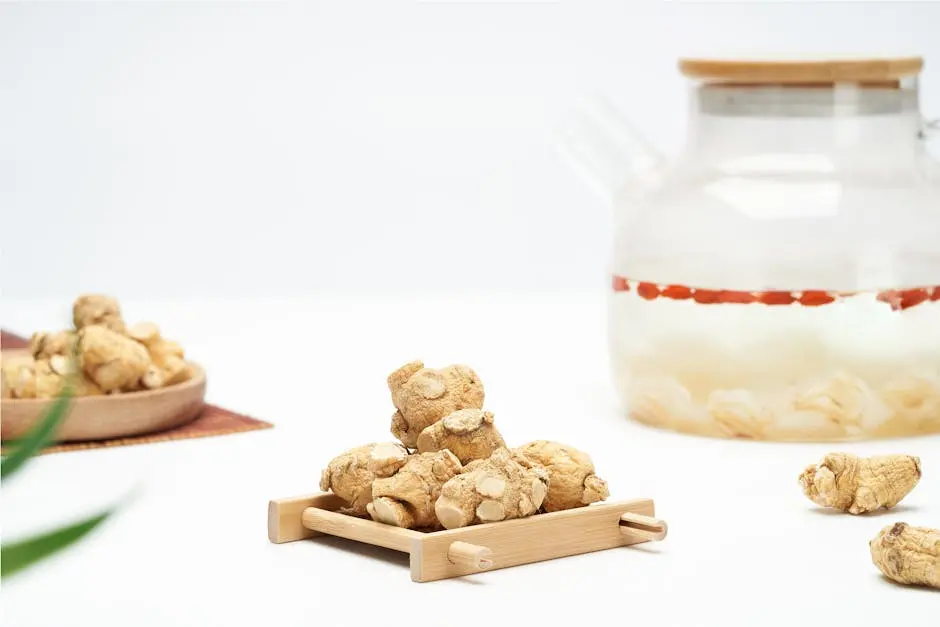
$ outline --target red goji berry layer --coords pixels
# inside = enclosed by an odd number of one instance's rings
[[[613,291],[634,291],[645,300],[664,298],[672,300],[691,300],[700,304],[760,304],[772,306],[791,306],[820,307],[856,295],[856,292],[845,292],[818,290],[790,291],[747,291],[706,289],[674,284],[662,285],[650,282],[638,281],[615,275],[612,282]],[[905,310],[926,302],[940,302],[940,286],[927,286],[901,289],[885,290],[878,293],[877,300],[890,304],[894,310]]]

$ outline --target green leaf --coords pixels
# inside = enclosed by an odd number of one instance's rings
[[[47,446],[53,438],[56,429],[66,416],[70,405],[71,397],[71,389],[67,386],[57,398],[38,425],[23,439],[18,441],[14,449],[0,461],[0,479],[5,479],[12,475],[33,456]]]
[[[0,547],[0,578],[6,578],[60,551],[84,537],[103,522],[113,513],[111,509],[98,515],[53,531]]]

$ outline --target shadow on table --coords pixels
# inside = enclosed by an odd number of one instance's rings
[[[882,509],[864,514],[859,516],[866,519],[875,518],[886,516],[896,516],[919,511],[919,507],[907,505],[899,505],[891,509]],[[846,517],[848,514],[837,509],[831,508],[813,508],[809,510],[813,515],[836,517]]]
[[[367,557],[395,565],[403,566],[406,570],[410,568],[410,559],[409,554],[381,547],[334,536],[324,536],[312,539],[316,544],[326,546],[348,553]]]
[[[401,567],[406,571],[406,577],[410,569],[410,554],[396,551],[373,545],[334,536],[323,536],[307,540],[340,551],[370,558]],[[449,578],[442,581],[466,585],[485,585],[485,581],[478,579],[476,575],[468,575],[461,577]],[[485,573],[480,573],[478,577],[485,577]]]
[[[908,589],[915,593],[930,594],[940,595],[940,589],[936,588],[932,588],[925,585],[907,585],[899,583],[880,573],[873,576],[880,580],[883,585],[899,588]]]

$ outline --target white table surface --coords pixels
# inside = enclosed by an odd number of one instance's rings
[[[209,400],[276,423],[275,429],[221,437],[44,456],[1,487],[3,540],[83,515],[132,494],[121,513],[82,544],[3,585],[3,625],[18,627],[60,625],[294,625],[414,623],[449,626],[634,623],[733,626],[811,624],[937,626],[940,593],[890,584],[871,564],[867,542],[882,527],[899,520],[940,528],[940,438],[841,446],[859,454],[899,452],[921,455],[926,475],[917,489],[895,511],[856,518],[820,510],[803,496],[796,480],[801,469],[833,448],[826,445],[786,445],[701,439],[647,429],[621,417],[607,379],[604,298],[574,294],[525,297],[494,295],[395,301],[339,299],[272,302],[126,302],[128,320],[153,319],[209,370]],[[273,546],[265,537],[268,499],[316,492],[321,467],[337,452],[365,442],[386,439],[392,407],[384,381],[389,371],[413,357],[432,365],[465,361],[480,373],[500,430],[511,444],[540,438],[561,440],[589,451],[616,498],[652,497],[671,530],[665,542],[607,551],[425,584],[410,582],[406,556],[331,538]],[[68,324],[68,303],[3,302],[1,326],[21,333]]]

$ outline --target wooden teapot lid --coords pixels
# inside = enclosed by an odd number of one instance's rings
[[[679,71],[686,77],[711,82],[761,84],[814,84],[891,82],[919,74],[924,66],[923,57],[856,58],[842,59],[743,60],[695,58],[679,59]]]

